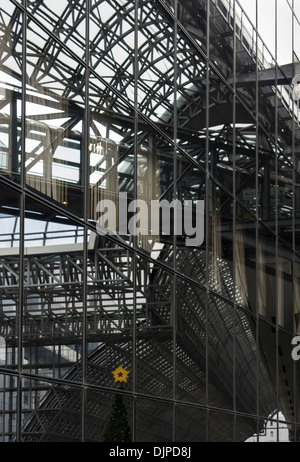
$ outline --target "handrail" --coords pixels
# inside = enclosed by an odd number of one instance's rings
[[[235,20],[236,26],[236,33],[242,45],[251,58],[257,59],[259,70],[264,70],[273,67],[280,69],[278,62],[272,54],[254,25],[238,0],[212,0],[216,7],[231,29],[233,30],[233,20]],[[280,89],[273,87],[274,92],[282,103],[287,111],[300,127],[300,118],[299,105],[294,102],[293,96],[292,81],[288,91],[285,87]],[[233,7],[234,1],[240,10],[241,16],[239,17],[236,10],[237,9]],[[244,18],[245,18],[252,32],[246,28]],[[227,12],[227,14],[224,14],[224,10],[220,6],[221,3]]]

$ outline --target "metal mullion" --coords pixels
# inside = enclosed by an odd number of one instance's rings
[[[205,401],[206,407],[208,410],[209,400],[209,328],[209,253],[209,242],[208,238],[209,234],[209,198],[208,194],[210,177],[209,176],[209,114],[210,82],[210,0],[207,0],[207,18],[206,16],[207,32],[206,49],[207,53],[206,70],[206,167],[205,186],[206,190],[205,213],[205,240],[206,262],[205,260],[206,268],[206,308],[205,306],[206,314],[206,323],[205,357],[206,368],[205,387]],[[206,413],[206,441],[209,441],[209,415],[207,410]]]
[[[139,23],[139,16],[140,4],[139,0],[135,0],[134,9],[134,61],[133,65],[134,73],[134,179],[134,200],[137,200],[138,196],[137,186],[138,174],[138,125],[139,121],[138,104],[138,89],[139,67],[139,63],[138,59],[139,53],[138,45]],[[136,442],[136,430],[137,426],[136,417],[136,407],[137,379],[137,344],[136,346],[137,338],[136,328],[137,318],[137,252],[137,236],[133,236],[133,243],[134,251],[132,255],[133,261],[133,320],[132,343],[132,363],[133,391],[132,412],[133,416],[132,423],[132,441]]]
[[[21,116],[21,146],[20,185],[21,189],[20,200],[20,231],[19,254],[19,291],[18,314],[17,318],[18,322],[17,330],[18,332],[18,352],[17,369],[18,373],[17,382],[17,402],[16,409],[17,413],[16,418],[16,441],[21,443],[22,407],[22,387],[23,355],[23,312],[25,300],[24,287],[24,280],[23,276],[24,272],[25,221],[25,197],[26,175],[25,163],[26,141],[26,78],[27,44],[27,15],[26,11],[27,5],[27,0],[23,0],[24,11],[22,11],[22,40],[22,85]]]
[[[256,0],[256,63],[255,61],[256,69],[256,86],[255,90],[256,106],[256,143],[255,147],[256,165],[256,179],[255,183],[256,199],[256,211],[255,230],[256,248],[255,250],[256,254],[255,287],[255,302],[256,308],[255,312],[256,320],[256,346],[257,344],[256,353],[256,414],[259,415],[259,364],[259,318],[258,314],[259,300],[258,294],[259,290],[258,271],[259,270],[258,266],[259,256],[258,245],[259,241],[258,210],[259,202],[258,198],[259,186],[258,176],[259,162],[259,122],[258,118],[259,110],[259,101],[258,97],[259,93],[259,87],[258,83],[259,79],[258,54],[258,0]],[[257,442],[259,442],[259,420],[257,420],[257,426],[256,430],[257,438]]]
[[[91,0],[86,0],[85,11],[85,60],[86,64],[85,71],[85,87],[84,91],[85,97],[85,106],[83,126],[83,140],[82,155],[84,156],[83,167],[84,195],[84,222],[88,223],[89,197],[89,128],[90,124],[89,109],[89,79],[90,75],[89,71],[90,59],[90,51],[89,34],[90,4]],[[87,397],[87,389],[86,385],[87,381],[87,357],[88,353],[87,336],[87,295],[88,291],[87,286],[88,269],[87,265],[88,259],[88,227],[84,225],[83,244],[83,287],[82,336],[82,358],[81,362],[82,372],[82,391],[81,438],[82,442],[86,442],[86,419]]]
[[[296,291],[296,283],[295,270],[296,266],[295,257],[296,248],[295,231],[295,221],[296,199],[296,177],[295,170],[297,161],[295,151],[295,119],[294,114],[295,106],[299,104],[299,101],[293,101],[292,106],[293,113],[292,122],[292,163],[293,167],[292,178],[292,207],[293,211],[292,216],[292,245],[293,249],[292,272],[292,298],[293,304],[292,308],[293,324],[293,336],[297,335],[296,317],[294,313],[294,307]],[[295,442],[296,440],[296,434],[297,436],[296,425],[298,416],[297,415],[297,385],[296,374],[297,370],[296,361],[293,361],[293,375],[294,397],[293,395],[295,413],[294,416],[294,422],[293,436]],[[293,16],[292,25],[292,46],[293,58],[294,60],[295,40],[295,23],[294,0],[292,0],[292,12]]]
[[[15,92],[11,92],[11,119],[9,129],[9,150],[8,152],[10,157],[8,166],[10,171],[14,173],[18,173],[18,147],[17,138],[18,132],[17,105],[17,100]]]
[[[275,270],[276,292],[275,297],[276,329],[275,327],[276,337],[275,343],[276,347],[276,357],[275,355],[276,364],[275,368],[276,372],[276,398],[277,420],[277,442],[279,439],[279,417],[278,413],[279,405],[279,353],[278,349],[279,343],[279,326],[278,322],[279,310],[278,285],[278,279],[279,275],[278,266],[278,200],[278,155],[279,151],[278,140],[278,61],[277,63],[278,52],[278,0],[275,0],[275,97],[275,166],[275,264],[276,268]]]
[[[233,0],[233,75],[233,124],[233,170],[232,175],[233,187],[232,191],[233,195],[233,207],[232,240],[234,244],[236,240],[236,174],[235,170],[236,164],[236,70],[236,53],[237,49],[236,38],[236,0]],[[233,282],[234,288],[233,313],[233,356],[232,360],[233,368],[232,372],[233,384],[232,383],[233,391],[233,406],[234,418],[233,439],[235,442],[236,428],[236,383],[235,379],[236,369],[236,308],[236,246],[233,245],[232,251],[233,267]]]
[[[176,389],[177,385],[176,362],[177,324],[177,307],[176,288],[177,284],[176,269],[176,246],[177,248],[176,233],[174,229],[173,242],[173,269],[174,271],[172,276],[173,280],[172,300],[171,309],[173,310],[173,314],[171,314],[171,319],[174,319],[172,325],[173,329],[172,333],[173,335],[172,339],[173,343],[173,356],[172,360],[173,364],[173,391],[172,389],[174,403],[173,404],[173,442],[176,442]],[[178,76],[177,53],[177,44],[178,22],[178,0],[174,0],[174,34],[173,38],[174,42],[173,44],[174,48],[174,105],[173,109],[174,113],[174,125],[173,129],[174,145],[173,154],[174,152],[173,165],[173,200],[177,199],[178,194],[177,187],[177,109],[177,80]],[[176,213],[176,207],[174,207],[174,227],[177,222]]]

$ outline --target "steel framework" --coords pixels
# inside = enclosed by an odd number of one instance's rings
[[[6,0],[0,7],[0,80],[2,90],[0,104],[0,210],[3,229],[0,251],[1,335],[3,339],[2,396],[2,440],[43,441],[101,441],[115,392],[123,394],[136,441],[241,441],[261,430],[264,420],[278,410],[284,412],[292,438],[298,439],[299,410],[298,369],[290,354],[292,337],[297,333],[299,298],[299,221],[300,215],[299,142],[299,106],[290,83],[298,65],[278,66],[237,1],[217,0],[76,0],[59,2]],[[102,197],[118,201],[118,192],[126,192],[129,199],[206,200],[206,237],[202,248],[185,248],[183,238],[163,235],[132,238],[129,234],[101,236],[96,234],[97,204]],[[120,364],[133,372],[126,391],[112,384],[111,370]]]

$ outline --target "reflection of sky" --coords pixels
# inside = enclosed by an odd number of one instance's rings
[[[52,245],[63,245],[83,242],[83,230],[79,227],[68,224],[64,225],[64,224],[36,220],[25,218],[25,247]],[[20,219],[17,217],[8,215],[0,214],[0,227],[1,231],[0,240],[0,248],[15,247],[19,246]]]
[[[291,7],[292,3],[295,12],[300,19],[300,0],[238,0],[241,6],[245,11],[254,25],[258,22],[258,32],[273,56],[277,58],[279,64],[286,64],[293,61],[292,47],[293,41],[296,53],[300,58],[300,25],[297,19],[293,19]],[[28,239],[27,246],[31,242],[42,246],[46,238],[47,244],[59,242],[54,233],[49,231],[58,231],[61,237],[60,243],[70,243],[75,241],[75,226],[70,234],[70,227],[64,229],[63,225],[55,224],[55,229],[51,229],[52,224],[48,224],[34,220],[26,220],[26,231]],[[17,246],[18,242],[19,222],[13,217],[5,217],[1,215],[0,220],[1,232],[0,247]],[[61,126],[61,111],[27,102],[26,113],[29,118],[38,111],[39,114],[51,112],[52,116],[49,120],[51,126]],[[78,181],[78,167],[56,164],[53,167],[55,177]],[[65,161],[71,158],[73,162],[79,163],[80,149],[58,146],[53,158]],[[67,4],[67,0],[56,2],[45,0],[44,4],[57,16],[61,14]],[[5,82],[5,87],[10,88],[21,84],[12,77],[0,70],[0,81]],[[0,131],[0,145],[8,146],[8,135],[7,131]],[[114,12],[112,8],[101,12],[103,22],[108,20]],[[39,142],[27,139],[26,144],[27,151],[31,152]],[[91,184],[97,182],[104,173],[96,170],[91,178]],[[34,171],[28,173],[42,174],[43,163],[37,163]],[[7,161],[5,152],[0,153],[0,164],[5,168]],[[110,130],[110,139],[119,142],[121,137]],[[92,21],[91,28],[91,35],[97,34],[97,25]],[[95,122],[103,136],[106,128]],[[148,74],[149,80],[156,78],[152,69]],[[5,1],[9,8],[7,12],[12,13],[13,7],[10,2]],[[9,116],[9,104],[1,110]],[[4,98],[6,92],[2,89],[0,93],[0,100]],[[277,25],[277,54],[275,48],[276,40],[276,23]],[[91,153],[97,163],[96,154]],[[57,119],[52,118],[57,111]],[[29,164],[32,160],[30,156],[27,161]],[[40,130],[39,136],[45,135]],[[245,19],[242,24],[248,24]],[[77,127],[81,132],[82,126]],[[17,113],[21,113],[20,106]],[[294,26],[294,39],[292,36]],[[44,94],[42,98],[48,98]],[[229,1],[223,0],[225,4]],[[46,126],[48,121],[44,120]],[[237,5],[237,12],[240,10]],[[10,238],[14,235],[15,239]],[[256,6],[258,10],[256,15]]]
[[[276,56],[276,8],[276,0],[239,0],[240,4],[247,14],[254,25],[256,24],[256,2],[258,5],[258,31],[262,39],[265,43],[274,57]],[[277,60],[279,64],[286,64],[292,62],[293,25],[291,5],[293,0],[277,0]],[[294,50],[300,59],[300,25],[296,18],[294,21]],[[294,12],[300,19],[300,0],[294,0]]]

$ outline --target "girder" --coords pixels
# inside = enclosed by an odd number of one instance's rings
[[[83,121],[84,99],[83,77],[85,72],[83,62],[79,61],[76,65],[73,57],[65,52],[67,46],[77,44],[75,55],[84,59],[84,33],[79,37],[79,31],[83,29],[85,13],[81,3],[68,3],[64,11],[59,7],[50,12],[42,2],[31,2],[29,26],[40,16],[54,27],[52,32],[41,31],[41,41],[35,41],[28,37],[28,58],[38,56],[38,65],[29,66],[27,100],[41,109],[30,116],[33,124],[28,120],[28,132],[30,140],[40,141],[29,154],[26,167],[28,184],[62,203],[70,203],[65,186],[51,172],[61,168],[62,160],[55,158],[58,147],[64,146],[74,127]],[[91,63],[93,71],[89,91],[92,126],[98,142],[103,138],[95,121],[108,124],[126,139],[130,138],[133,128],[133,108],[124,104],[121,94],[129,94],[126,85],[133,91],[132,57],[132,36],[134,28],[133,9],[131,2],[119,3],[111,0],[105,18],[99,2],[93,2],[90,14],[93,25],[100,22],[104,26],[92,31]],[[205,33],[205,2],[199,1],[192,4],[179,4],[180,27],[178,32],[177,51],[179,72],[177,109],[178,141],[191,157],[199,159],[199,149],[205,149],[206,97],[206,77],[205,56],[200,51]],[[147,28],[148,40],[142,32],[140,39],[142,67],[139,83],[140,112],[167,134],[171,133],[172,115],[170,96],[173,81],[172,42],[172,30],[169,25],[172,18],[165,2],[156,1],[154,8],[143,1],[139,23],[142,30]],[[232,107],[232,90],[221,77],[221,71],[228,82],[232,82],[232,29],[230,25],[230,15],[219,0],[211,3],[213,37],[223,37],[223,47],[216,46],[214,52],[218,54],[211,69],[209,93],[211,126],[222,124],[230,133]],[[243,86],[238,94],[240,102],[237,106],[236,121],[248,125],[248,132],[245,139],[245,128],[236,128],[236,144],[241,136],[248,151],[241,165],[241,175],[245,176],[256,169],[253,161],[255,150],[252,140],[257,128],[253,115],[254,105],[253,87]],[[269,85],[261,94],[264,102],[261,106],[265,112],[260,114],[261,136],[270,146],[270,161],[274,170],[274,144],[270,137],[270,126],[274,124],[274,107],[276,96],[282,100],[281,94]],[[290,156],[290,142],[282,137],[277,146],[282,152],[277,169],[288,179],[292,179],[293,169]],[[220,150],[216,157],[219,168],[232,168],[232,159],[228,156],[234,151],[230,139],[221,137],[211,144],[220,143]],[[7,50],[16,50],[21,39],[18,19],[22,13],[16,8],[11,26],[15,30],[14,45]],[[76,188],[82,185],[82,159],[72,164],[68,161],[68,169],[74,169]],[[255,57],[245,38],[239,58],[245,69],[245,60],[252,61]],[[58,132],[43,124],[44,120],[55,120],[58,116],[66,119]],[[197,130],[199,134],[194,153],[186,145],[189,131]],[[288,121],[283,113],[281,137],[286,136],[292,127],[286,127]],[[52,98],[51,107],[58,113],[43,114],[43,108],[50,100],[45,98]],[[129,190],[130,179],[120,172],[122,188]],[[44,180],[35,177],[42,161],[44,162]],[[152,132],[152,128],[141,119],[139,125],[143,132]],[[90,174],[99,176],[103,174],[100,165],[92,168]],[[19,168],[16,160],[6,167],[16,173]],[[73,132],[71,137],[78,140],[77,149],[81,149],[83,140]],[[11,39],[12,35],[5,33],[2,38],[3,44]],[[117,60],[117,52],[121,47],[124,61]],[[242,158],[235,158],[235,168],[239,168]],[[52,87],[52,82],[59,82],[60,90]],[[102,185],[107,174],[93,186]],[[134,145],[130,145],[124,150],[129,154]],[[3,52],[3,66],[9,56]],[[61,40],[64,48],[58,47],[57,38]],[[163,179],[163,171],[157,173],[157,178]],[[242,152],[242,147],[235,144],[235,150]],[[11,56],[20,63],[19,54]],[[121,154],[120,158],[130,159],[129,155]],[[12,98],[11,92],[7,90],[7,99]],[[81,80],[70,77],[81,74]],[[45,146],[44,139],[45,134],[49,141]],[[151,137],[145,144],[149,149]],[[21,81],[21,72],[16,77]],[[260,170],[264,174],[264,163]],[[184,26],[191,28],[188,33]],[[240,29],[239,38],[244,33]],[[104,68],[110,76],[105,76]],[[62,13],[65,21],[60,18]],[[225,65],[225,55],[228,61]]]
[[[244,412],[258,419],[255,399],[258,388],[262,415],[270,415],[279,403],[291,422],[299,399],[297,390],[285,388],[292,382],[294,366],[289,357],[280,358],[280,373],[270,366],[274,349],[287,349],[288,341],[275,341],[270,323],[286,328],[296,321],[286,306],[295,302],[289,295],[278,308],[279,318],[274,321],[273,296],[264,300],[265,284],[275,292],[275,272],[282,274],[281,287],[291,294],[291,280],[298,281],[288,265],[298,259],[295,227],[300,196],[294,193],[298,152],[291,144],[300,140],[299,121],[290,103],[292,65],[282,68],[269,65],[238,20],[233,21],[233,13],[222,0],[177,1],[175,38],[173,0],[139,0],[138,17],[135,2],[127,0],[91,0],[87,31],[85,1],[51,2],[39,0],[27,2],[26,74],[24,79],[22,5],[12,0],[7,11],[0,4],[0,72],[9,77],[5,83],[1,77],[0,132],[6,142],[1,144],[0,193],[13,183],[10,197],[0,194],[0,213],[20,216],[20,195],[25,196],[24,222],[33,218],[46,223],[67,223],[95,230],[95,207],[100,198],[117,197],[119,190],[148,200],[160,198],[172,199],[175,186],[180,198],[196,200],[207,195],[212,236],[206,236],[206,250],[185,251],[179,237],[174,261],[172,240],[159,235],[160,251],[154,254],[155,242],[147,236],[140,249],[133,246],[126,235],[124,246],[99,238],[93,246],[84,249],[82,231],[75,230],[80,243],[49,248],[47,229],[42,237],[44,249],[25,245],[23,274],[19,274],[20,249],[16,230],[4,239],[8,248],[0,250],[0,333],[11,356],[9,367],[16,370],[20,337],[20,280],[24,291],[23,322],[24,370],[35,371],[42,377],[52,366],[53,374],[64,375],[66,386],[27,387],[42,394],[40,405],[30,412],[22,434],[25,441],[80,439],[81,390],[75,386],[82,382],[82,345],[85,340],[89,351],[85,378],[93,387],[87,411],[87,426],[90,440],[99,440],[112,403],[103,390],[111,385],[110,364],[118,362],[131,369],[134,347],[139,391],[144,400],[138,411],[145,413],[140,438],[169,438],[171,421],[167,404],[164,414],[154,396],[170,399],[174,390],[172,361],[176,355],[176,399],[190,403],[183,409],[178,438],[188,433],[191,440],[198,438],[206,421],[201,413],[208,403],[217,409],[234,406],[241,414],[235,437],[241,441],[257,430],[255,418],[250,425]],[[211,432],[212,440],[233,439],[227,413],[220,413]],[[269,243],[257,251],[255,233],[267,236],[278,233],[287,247],[286,251]],[[261,338],[257,330],[256,302],[250,287],[256,277],[264,306],[258,314],[264,321]],[[252,273],[258,251],[267,253],[264,279]],[[236,195],[235,236],[232,232],[232,194]],[[26,138],[25,172],[21,169],[22,136]],[[207,4],[210,9],[210,50],[207,49]],[[239,237],[245,230],[245,255],[238,249]],[[278,377],[280,400],[275,399],[274,377]],[[257,103],[253,77],[259,76]],[[20,105],[23,97],[27,109],[25,121]],[[176,150],[177,179],[173,177]],[[91,163],[86,167],[87,145]],[[273,266],[279,256],[281,267]]]
[[[83,252],[75,252],[70,250],[66,253],[61,252],[45,255],[32,255],[27,257],[23,274],[26,300],[24,315],[26,319],[27,330],[24,334],[24,340],[26,344],[31,342],[51,345],[54,341],[59,343],[66,342],[65,335],[69,336],[67,342],[75,343],[81,341],[82,329]],[[89,330],[93,338],[97,338],[97,333],[105,334],[115,332],[122,332],[127,326],[131,326],[132,318],[133,289],[130,277],[130,263],[127,252],[120,249],[108,249],[90,251],[87,274],[88,280],[88,297],[89,303],[88,316]],[[2,311],[1,334],[12,344],[17,341],[15,315],[15,309],[18,298],[18,256],[2,259],[1,270],[1,285],[0,290],[2,302]],[[137,299],[144,304],[145,296],[145,287],[140,285],[140,294]],[[145,312],[142,308],[136,318],[145,318]],[[141,266],[141,274],[145,271]]]

